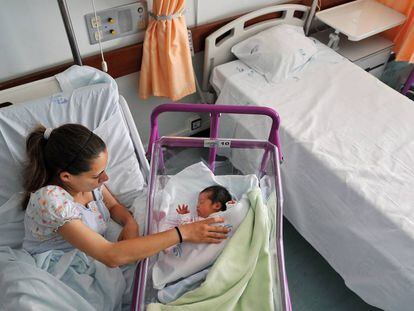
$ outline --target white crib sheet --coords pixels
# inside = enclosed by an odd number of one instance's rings
[[[317,53],[307,65],[295,76],[279,84],[268,84],[262,76],[236,61],[215,68],[211,81],[220,91],[217,103],[240,105],[261,105],[275,108],[281,118],[281,142],[285,160],[282,169],[285,197],[285,214],[298,230],[342,276],[349,287],[369,303],[387,310],[412,310],[414,281],[414,168],[414,103],[325,46],[319,44]],[[222,135],[241,138],[264,138],[270,124],[256,117],[224,117],[221,123],[223,128]],[[241,169],[250,161],[238,159],[237,154],[233,154],[233,163]],[[251,162],[256,158],[251,152]]]

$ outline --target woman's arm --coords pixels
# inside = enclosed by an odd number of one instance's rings
[[[100,235],[88,227],[80,219],[75,219],[66,223],[58,229],[58,233],[67,241],[75,247],[110,267],[115,267],[151,256],[175,244],[179,243],[179,237],[175,228],[163,232],[113,243],[108,241]],[[210,225],[214,223],[224,222],[222,218],[209,218],[205,220],[188,224],[180,225],[179,228],[184,241],[198,243],[219,243],[226,238],[226,234],[229,230],[223,227]]]
[[[103,198],[104,202],[110,213],[112,219],[119,224],[123,226],[123,228],[119,236],[118,240],[124,240],[134,238],[139,236],[139,227],[137,223],[131,214],[126,207],[119,203],[116,199],[110,192],[104,184],[102,190]]]

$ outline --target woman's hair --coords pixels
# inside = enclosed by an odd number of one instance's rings
[[[219,185],[216,185],[208,187],[201,191],[201,193],[208,193],[209,195],[209,199],[213,202],[211,203],[215,203],[219,202],[221,205],[221,211],[225,211],[226,209],[226,203],[232,199],[231,195],[225,187]]]
[[[60,172],[66,171],[73,175],[77,175],[90,170],[90,164],[92,160],[97,158],[101,152],[105,151],[106,147],[102,139],[87,128],[79,124],[64,124],[59,127],[45,133],[46,129],[43,125],[37,126],[28,136],[26,142],[26,149],[28,160],[24,172],[24,188],[26,192],[26,196],[22,206],[25,209],[29,199],[30,193],[35,191],[46,185],[53,179],[58,177]]]

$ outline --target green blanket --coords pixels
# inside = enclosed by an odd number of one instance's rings
[[[256,188],[247,194],[251,204],[251,208],[242,223],[212,267],[205,281],[196,289],[188,292],[175,301],[165,305],[157,303],[150,304],[146,310],[152,311],[157,310],[195,310],[199,311],[206,310],[274,310],[273,292],[274,278],[272,274],[270,263],[269,244],[270,224],[268,210],[263,203],[260,189]]]

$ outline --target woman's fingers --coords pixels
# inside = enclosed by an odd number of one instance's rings
[[[227,234],[223,233],[209,232],[208,237],[211,238],[217,239],[220,240],[225,239],[227,238]]]
[[[209,224],[216,223],[220,223],[224,222],[224,218],[220,217],[211,217],[213,218],[209,218],[203,221],[204,223]]]
[[[183,237],[184,241],[200,243],[219,243],[227,238],[227,233],[231,230],[221,225],[211,225],[214,224],[219,224],[225,221],[220,217],[216,217],[214,218],[210,218],[205,220],[183,225],[179,227]]]

